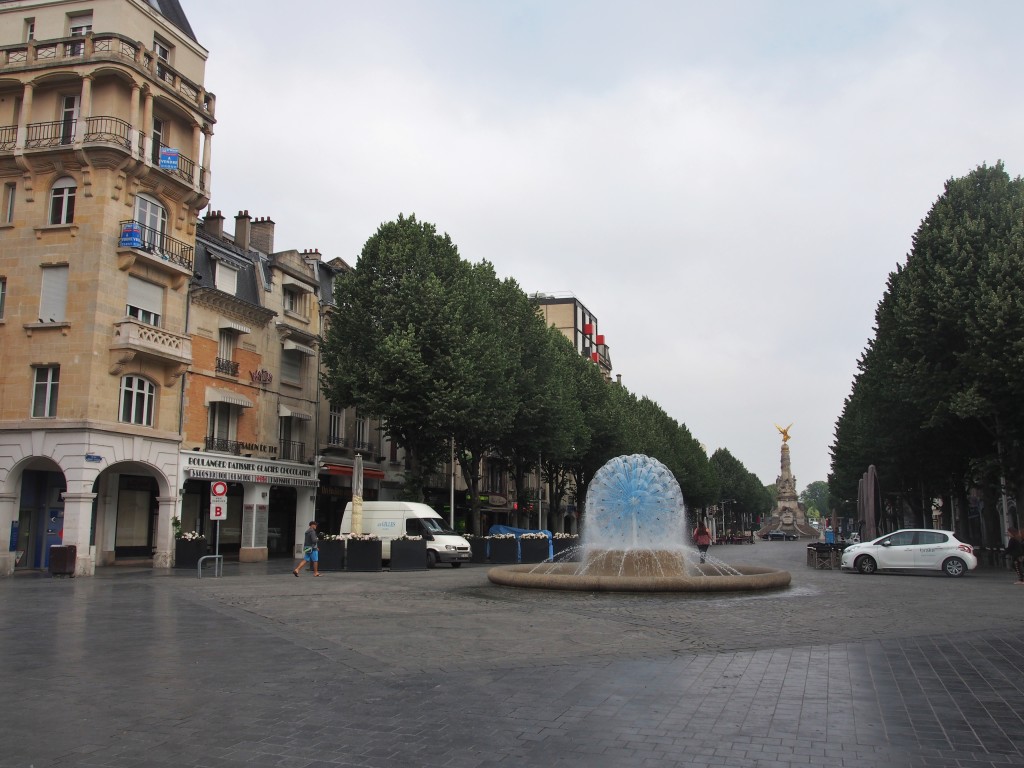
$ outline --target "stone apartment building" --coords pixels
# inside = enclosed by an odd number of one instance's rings
[[[88,2],[9,0],[0,3],[0,504],[0,530],[11,532],[11,551],[0,551],[0,574],[45,566],[52,542],[77,546],[76,573],[85,574],[118,558],[152,557],[155,566],[171,565],[173,516],[179,507],[182,375],[193,362],[193,346],[186,330],[187,299],[195,255],[195,220],[208,201],[215,98],[203,85],[207,52],[198,42],[177,0],[95,0]]]

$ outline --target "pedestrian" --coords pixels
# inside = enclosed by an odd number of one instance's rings
[[[319,577],[318,564],[318,546],[317,523],[315,520],[310,522],[304,536],[303,553],[303,559],[299,561],[296,567],[293,571],[293,575],[298,577],[303,567],[310,562],[313,571],[313,575]]]
[[[693,539],[700,553],[700,563],[705,564],[707,552],[711,543],[711,536],[704,520],[702,519],[693,533]]]
[[[1017,577],[1016,585],[1024,585],[1024,542],[1021,537],[1022,532],[1019,529],[1007,529],[1008,541],[1005,553],[1016,573]]]

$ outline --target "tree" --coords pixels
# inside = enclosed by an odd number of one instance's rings
[[[329,319],[323,346],[323,389],[328,400],[341,406],[354,406],[379,418],[386,433],[406,451],[409,467],[406,474],[406,496],[422,500],[426,477],[443,461],[456,419],[465,405],[462,363],[466,356],[463,346],[466,330],[461,291],[469,282],[468,265],[460,259],[457,248],[447,235],[437,235],[434,225],[400,215],[396,221],[383,224],[364,246],[354,270],[339,277],[336,286],[336,311]]]
[[[831,506],[829,502],[829,489],[827,481],[814,481],[807,486],[799,495],[799,501],[810,514],[814,510],[819,515],[811,515],[815,517],[820,516],[830,516]]]

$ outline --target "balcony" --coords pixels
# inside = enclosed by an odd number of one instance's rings
[[[120,222],[118,234],[118,268],[126,271],[140,258],[161,270],[175,276],[176,281],[173,287],[177,290],[193,273],[194,247],[185,242],[174,239],[161,230],[146,226],[134,220]]]
[[[279,450],[278,459],[299,462],[303,462],[306,460],[305,449],[305,444],[302,442],[281,440],[279,443]]]
[[[239,368],[239,363],[228,359],[216,357],[215,368],[216,373],[236,377],[238,376]]]
[[[212,436],[206,436],[205,441],[205,450],[210,451],[214,451],[236,455],[241,455],[242,445],[240,442]]]
[[[111,362],[109,372],[113,375],[120,375],[128,364],[136,360],[143,360],[162,369],[164,373],[164,386],[171,386],[192,362],[191,341],[188,336],[173,333],[164,329],[144,324],[131,318],[114,323],[114,338],[110,346]]]

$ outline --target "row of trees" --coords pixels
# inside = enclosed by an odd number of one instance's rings
[[[771,502],[757,479],[724,450],[710,460],[686,426],[669,417],[658,404],[607,381],[594,363],[578,354],[570,340],[544,322],[536,305],[512,279],[499,279],[490,263],[464,261],[450,238],[414,216],[383,224],[366,243],[354,269],[339,279],[323,345],[324,394],[339,406],[353,406],[378,418],[389,437],[407,452],[406,496],[422,500],[428,477],[447,460],[451,440],[470,492],[473,532],[480,532],[479,489],[482,457],[498,457],[514,481],[517,499],[526,499],[526,479],[542,461],[542,475],[549,489],[550,509],[557,510],[573,488],[584,490],[595,471],[614,456],[639,452],[657,458],[673,471],[691,508],[703,507],[727,497],[749,506],[751,514],[766,514]],[[548,526],[561,531],[559,515]],[[576,500],[582,513],[586,501]]]
[[[892,272],[876,311],[874,335],[860,359],[853,387],[836,427],[829,484],[833,502],[857,499],[858,481],[870,464],[876,465],[883,494],[894,508],[911,510],[918,525],[928,522],[934,497],[957,502],[944,504],[946,526],[954,523],[948,512],[954,506],[963,511],[962,532],[983,543],[996,543],[1001,532],[995,511],[1005,483],[1010,494],[1016,495],[1024,483],[1024,280],[1024,181],[1010,178],[1000,163],[993,167],[981,166],[965,177],[951,180],[916,232],[907,262]]]

